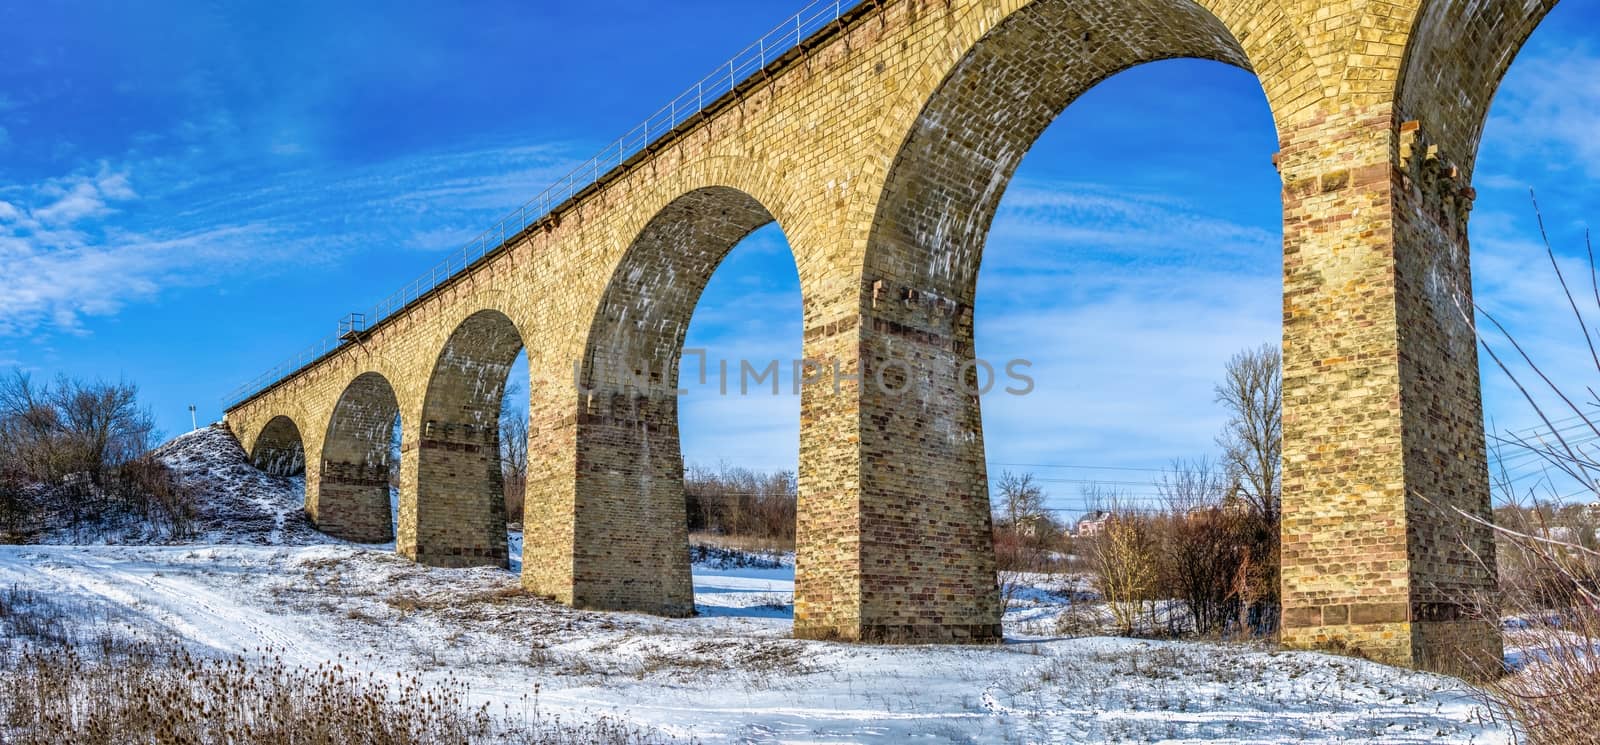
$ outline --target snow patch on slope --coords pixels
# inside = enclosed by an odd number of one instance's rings
[[[214,424],[178,437],[157,448],[152,454],[174,472],[184,487],[194,490],[197,497],[196,535],[187,542],[225,544],[305,545],[333,541],[314,529],[304,514],[304,478],[272,476],[255,468],[233,435],[221,424]]]

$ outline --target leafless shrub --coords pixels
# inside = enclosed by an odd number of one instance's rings
[[[1032,474],[1006,471],[998,478],[993,520],[993,539],[995,550],[997,575],[1003,606],[1009,606],[1020,590],[1029,584],[1029,576],[1052,571],[1058,563],[1057,557],[1065,554],[1065,529],[1051,517],[1044,503],[1045,494],[1034,480]]]
[[[1236,580],[1250,550],[1245,524],[1249,519],[1248,513],[1226,504],[1227,488],[1223,475],[1204,460],[1175,462],[1161,477],[1157,485],[1166,508],[1164,513],[1152,519],[1158,567],[1159,594],[1182,600],[1192,629],[1201,634],[1213,633],[1234,617],[1241,600]]]
[[[765,569],[778,569],[784,566],[780,552],[764,549],[753,549],[747,546],[736,546],[724,545],[714,537],[691,536],[690,555],[691,563],[718,569],[735,569],[742,568]]]
[[[149,412],[137,404],[137,387],[131,383],[84,382],[61,376],[52,384],[37,383],[26,374],[15,370],[0,381],[0,534],[13,541],[48,528],[67,527],[81,536],[103,530],[115,523],[134,521],[149,531],[169,538],[188,535],[194,513],[192,496],[169,470],[146,453],[155,432]]]
[[[1500,565],[1520,566],[1539,579],[1528,583],[1513,583],[1499,601],[1483,603],[1488,609],[1504,608],[1513,612],[1506,624],[1507,641],[1514,650],[1512,672],[1490,684],[1490,706],[1501,719],[1515,723],[1528,743],[1590,743],[1600,728],[1600,552],[1569,542],[1548,537],[1542,527],[1524,524],[1495,526],[1501,539]]]
[[[1479,306],[1478,311],[1515,355],[1508,358],[1485,336],[1480,336],[1481,348],[1522,394],[1530,410],[1544,423],[1535,435],[1491,436],[1497,466],[1493,484],[1499,498],[1511,504],[1498,510],[1496,556],[1479,559],[1497,564],[1502,573],[1500,597],[1479,599],[1481,612],[1493,618],[1503,609],[1510,612],[1507,639],[1514,650],[1515,669],[1489,686],[1491,707],[1499,717],[1516,724],[1526,742],[1555,744],[1591,743],[1600,729],[1600,555],[1589,510],[1599,507],[1567,505],[1555,482],[1577,484],[1579,494],[1593,500],[1600,496],[1600,421],[1595,415],[1600,398],[1592,387],[1585,387],[1590,400],[1581,404],[1548,375],[1496,317]],[[1595,373],[1600,373],[1600,358],[1589,323],[1562,271],[1535,204],[1545,251],[1593,361]],[[1505,464],[1511,457],[1525,463],[1531,458],[1543,473],[1536,486],[1520,493]],[[1600,311],[1600,276],[1591,246],[1586,246],[1595,309]],[[1461,519],[1486,523],[1481,516],[1457,509]],[[1546,407],[1533,391],[1542,390],[1554,403]]]
[[[1121,634],[1130,635],[1139,627],[1141,617],[1153,618],[1155,597],[1159,578],[1152,524],[1148,517],[1121,505],[1117,495],[1098,491],[1091,486],[1086,492],[1086,500],[1110,513],[1104,528],[1086,541],[1089,563],[1094,576],[1095,587],[1105,601]]]

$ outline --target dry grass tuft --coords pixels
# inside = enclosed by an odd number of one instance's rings
[[[36,594],[12,588],[0,596],[0,698],[0,742],[9,745],[120,745],[133,742],[188,744],[257,743],[264,745],[397,745],[505,743],[552,745],[645,745],[677,741],[671,737],[606,716],[572,722],[540,713],[536,691],[520,710],[492,711],[489,705],[469,705],[467,684],[458,680],[429,681],[416,674],[380,675],[355,671],[352,660],[340,659],[309,668],[291,665],[268,649],[250,657],[210,658],[195,656],[177,644],[132,642],[83,644],[69,630],[74,615]]]

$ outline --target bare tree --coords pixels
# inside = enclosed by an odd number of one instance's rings
[[[1245,507],[1253,519],[1239,526],[1243,549],[1233,582],[1235,595],[1239,600],[1240,625],[1266,634],[1276,626],[1279,591],[1279,526],[1281,511],[1282,403],[1282,368],[1280,351],[1275,345],[1265,344],[1236,354],[1226,363],[1223,381],[1216,387],[1216,400],[1226,408],[1230,417],[1217,441],[1223,452],[1222,461],[1234,499]]]
[[[1045,572],[1051,569],[1056,555],[1064,552],[1063,539],[1064,529],[1051,518],[1044,504],[1045,494],[1030,473],[1016,473],[1004,471],[997,482],[993,535],[998,581],[1003,603],[1007,605],[1028,582],[1027,574]]]
[[[14,369],[0,383],[0,470],[25,476],[34,481],[53,481],[56,477],[61,426],[59,413],[49,402],[48,390],[43,390],[33,382],[30,376],[18,369]]]
[[[1281,506],[1282,406],[1281,354],[1275,345],[1265,344],[1257,348],[1244,350],[1233,356],[1226,365],[1224,379],[1216,388],[1216,400],[1228,410],[1229,420],[1217,441],[1223,452],[1223,464],[1228,477],[1233,480],[1237,497],[1243,500],[1270,526],[1278,525]]]
[[[1227,482],[1221,472],[1204,458],[1192,461],[1176,460],[1157,480],[1157,488],[1166,507],[1166,515],[1158,522],[1155,540],[1159,561],[1160,594],[1183,600],[1194,630],[1201,633],[1212,632],[1226,621],[1231,607],[1238,599],[1234,581],[1247,553],[1241,534],[1240,516],[1223,508]]]
[[[151,413],[137,404],[137,385],[126,381],[88,383],[61,376],[53,389],[53,405],[60,413],[60,422],[68,452],[68,462],[101,480],[110,468],[118,467],[139,458],[149,450],[155,427]]]
[[[521,389],[519,384],[514,381],[507,383],[503,392],[499,426],[502,483],[507,520],[521,523],[525,501],[528,466],[529,411],[526,402],[518,402],[517,395]]]
[[[1210,459],[1202,457],[1194,460],[1175,459],[1168,468],[1161,473],[1156,482],[1157,491],[1168,510],[1176,514],[1183,514],[1209,508],[1221,506],[1227,491],[1227,483],[1224,473]]]
[[[60,376],[54,384],[35,384],[28,374],[16,369],[0,382],[0,468],[17,471],[38,482],[53,483],[70,474],[86,474],[98,484],[110,471],[138,458],[147,451],[156,430],[150,412],[137,404],[137,386],[128,382],[84,382]]]
[[[788,550],[793,547],[797,516],[797,483],[794,473],[787,471],[765,473],[723,464],[716,469],[692,464],[686,470],[684,482],[688,528],[693,533],[714,534],[722,541],[733,541],[751,548]]]
[[[1032,473],[1014,473],[1010,471],[1004,471],[997,483],[999,500],[996,506],[998,519],[1012,530],[1017,530],[1025,523],[1045,517],[1044,492],[1035,482]]]

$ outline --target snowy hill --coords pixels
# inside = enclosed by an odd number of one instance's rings
[[[231,433],[219,423],[179,436],[157,448],[152,454],[177,474],[181,484],[196,494],[195,537],[183,542],[227,544],[278,544],[301,545],[331,541],[313,528],[304,513],[304,480],[300,477],[276,477],[256,469]]]
[[[57,509],[44,511],[35,532],[27,542],[50,545],[118,545],[209,544],[304,545],[334,542],[314,529],[303,513],[304,478],[275,477],[255,469],[233,435],[220,423],[179,436],[155,449],[150,455],[171,471],[190,514],[187,524],[180,530],[168,520],[154,520],[138,511],[112,510],[91,518]],[[34,484],[33,489],[46,492],[51,488]],[[56,498],[55,503],[70,502],[70,498]]]

